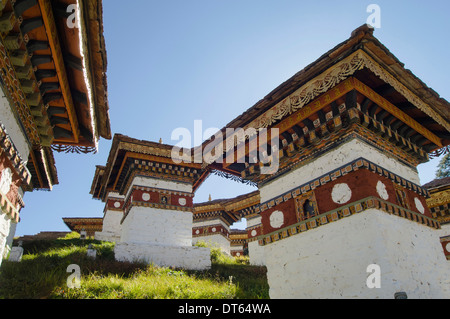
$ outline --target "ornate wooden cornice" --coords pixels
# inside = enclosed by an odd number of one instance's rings
[[[33,188],[48,189],[57,184],[56,169],[52,160],[51,150],[67,152],[96,152],[98,137],[111,138],[106,90],[106,51],[104,47],[102,24],[101,1],[70,0],[63,3],[46,0],[23,0],[19,1],[5,0],[0,3],[0,15],[3,21],[0,30],[0,52],[1,76],[3,90],[18,121],[21,125],[30,144],[29,168],[33,175],[32,182]],[[72,14],[67,10],[69,5],[74,5],[77,9],[74,13],[79,23],[74,27],[69,26],[68,21]],[[96,73],[94,78],[90,73]]]

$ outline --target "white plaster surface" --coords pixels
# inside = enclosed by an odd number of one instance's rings
[[[20,155],[22,159],[25,163],[28,162],[28,158],[30,150],[26,139],[24,134],[12,112],[9,102],[0,89],[0,121],[4,126],[8,134],[12,140]]]
[[[333,202],[340,204],[344,204],[348,202],[351,198],[352,192],[349,186],[345,183],[341,183],[335,185],[332,190],[332,198]]]
[[[124,199],[125,196],[123,195],[121,195],[117,192],[108,192],[108,198],[112,199],[113,198]]]
[[[193,216],[191,211],[181,211],[139,206],[132,206],[122,223],[122,228],[120,242],[115,245],[115,256],[116,260],[125,261],[132,261],[139,260],[161,266],[181,267],[187,269],[209,269],[211,265],[209,248],[197,247],[192,247],[192,236]],[[192,193],[192,185],[188,184],[162,180],[148,177],[136,176],[126,194],[127,197],[133,185],[164,189],[179,192],[185,192]]]
[[[439,240],[439,231],[399,217],[374,209],[370,209],[342,220],[319,227],[265,246],[265,254],[271,298],[372,298],[393,299],[396,292],[406,292],[409,299],[424,298],[450,298],[450,266],[444,256]],[[366,281],[371,273],[366,270],[372,263],[380,266],[380,288],[368,288]]]
[[[117,242],[120,241],[121,231],[122,231],[121,220],[123,216],[123,212],[119,211],[107,210],[104,215],[102,228],[102,232],[95,232],[95,239],[103,241]]]
[[[6,239],[6,245],[3,254],[3,258],[5,258],[7,256],[11,249],[13,245],[13,242],[17,226],[17,224],[15,221],[11,220],[10,221],[10,225],[9,234]]]
[[[3,212],[0,207],[0,266],[5,252],[5,250],[7,239],[10,233],[11,220],[9,216]]]
[[[254,226],[262,224],[261,223],[261,216],[259,215],[255,216],[257,217],[247,218],[247,228],[250,228]]]
[[[264,246],[259,246],[259,244],[257,240],[248,243],[248,252],[251,266],[252,265],[265,265],[265,263]],[[247,218],[247,228],[250,228],[261,224],[261,216],[257,215],[257,216],[251,218]]]
[[[425,212],[425,209],[421,201],[416,197],[414,199],[415,205],[418,211],[422,214],[426,213]]]
[[[252,241],[248,243],[248,250],[250,262],[251,265],[264,265],[266,264],[265,257],[265,253],[264,246],[260,246],[258,242],[259,241]]]
[[[273,212],[272,212],[269,218],[270,224],[272,228],[279,228],[283,226],[284,224],[284,215],[282,211],[277,210]]]
[[[220,248],[224,253],[230,254],[230,241],[225,235],[218,231],[217,233],[211,233],[210,235],[206,236],[193,237],[192,241],[194,245],[197,243],[202,241],[216,247]],[[211,226],[215,225],[219,225],[223,226],[226,230],[230,231],[229,226],[220,219],[212,219],[208,220],[200,221],[193,223],[193,228]]]
[[[10,168],[8,167],[1,172],[0,185],[0,192],[6,195],[10,190],[11,185],[12,181],[12,172]]]
[[[151,245],[143,243],[124,243],[122,242],[115,245],[115,259],[121,261],[141,261],[147,263],[152,263],[158,266],[165,267],[172,267],[196,270],[203,270],[211,268],[210,252],[209,248],[200,247],[174,246],[167,246]]]
[[[217,247],[227,254],[230,254],[230,240],[226,238],[222,235],[219,233],[207,236],[194,237],[192,240],[194,245],[199,242],[204,242],[214,247]]]
[[[386,155],[373,147],[357,139],[353,139],[326,153],[309,163],[302,166],[287,174],[282,176],[260,188],[261,204],[312,180],[343,166],[361,157],[366,159],[404,178],[409,181],[420,185],[420,180],[417,171],[399,162],[395,159]]]
[[[219,219],[209,219],[211,220],[206,220],[193,222],[193,226],[194,228],[198,227],[202,227],[214,225],[221,225],[229,231],[229,225],[226,224],[226,223]]]
[[[169,181],[153,178],[140,176],[136,176],[133,180],[125,197],[127,197],[129,193],[134,185],[147,187],[154,188],[164,189],[182,192],[192,193],[192,185],[184,183]]]
[[[190,212],[161,209],[148,207],[134,206],[130,210],[122,225],[121,242],[132,243],[148,243],[156,245],[183,246],[192,246],[192,213]]]
[[[382,181],[378,181],[377,186],[376,184],[376,189],[378,194],[382,199],[387,200],[389,199],[389,195],[387,191],[386,186]]]

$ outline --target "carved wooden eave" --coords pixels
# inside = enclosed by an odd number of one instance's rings
[[[416,77],[383,45],[373,35],[373,29],[366,24],[352,32],[350,38],[338,45],[279,86],[252,107],[225,126],[222,130],[224,153],[233,149],[236,155],[236,143],[240,142],[226,143],[226,128],[258,129],[263,128],[279,128],[281,134],[279,138],[280,156],[286,158],[293,157],[299,149],[311,144],[316,144],[316,152],[322,146],[319,139],[343,127],[339,121],[355,122],[368,129],[363,135],[374,134],[381,136],[404,151],[400,159],[413,167],[428,160],[428,155],[440,154],[450,145],[450,104]],[[240,175],[245,180],[262,181],[248,176],[258,174],[259,165],[247,165],[236,163],[237,159],[232,163],[216,164],[215,168],[229,174]],[[248,163],[249,146],[247,135],[246,158],[245,163]],[[217,140],[212,138],[203,144],[210,146]],[[332,94],[338,89],[341,94]],[[305,135],[305,142],[299,138]],[[315,134],[308,137],[304,134]],[[349,108],[355,110],[348,113]],[[349,133],[342,131],[340,135]],[[338,109],[343,105],[343,110]]]
[[[209,173],[208,170],[202,169],[201,163],[195,163],[192,157],[190,163],[183,162],[179,163],[173,160],[172,155],[173,146],[159,143],[131,138],[127,136],[115,133],[112,143],[111,149],[105,167],[99,167],[96,171],[93,183],[91,187],[91,193],[94,197],[104,201],[108,192],[115,192],[124,195],[134,177],[137,175],[163,179],[175,182],[193,184],[194,192]]]
[[[439,97],[437,93],[428,87],[409,70],[405,69],[403,64],[377,39],[373,35],[373,28],[368,25],[363,25],[352,32],[351,37],[338,45],[323,55],[317,60],[310,64],[283,83],[246,111],[226,125],[226,127],[246,127],[256,118],[272,108],[275,104],[280,102],[303,86],[353,53],[359,50],[364,51],[369,57],[373,59],[391,75],[395,80],[403,85],[424,102],[420,105],[425,109],[423,111],[431,114],[431,116],[448,130],[450,127],[448,120],[450,117],[450,104],[444,99]],[[354,70],[348,70],[350,73],[340,75],[342,79],[336,79],[335,84],[360,69]],[[367,60],[360,68],[369,68]]]
[[[427,189],[430,195],[427,199],[427,204],[429,207],[434,218],[435,218],[439,221],[441,225],[450,223],[450,177],[445,177],[440,179],[436,179],[422,186],[423,188]]]
[[[222,140],[213,136],[202,144],[203,156],[207,149],[217,148],[223,151],[222,162],[204,162],[194,168],[201,173],[194,183],[194,190],[209,173],[218,173],[226,177],[260,186],[279,176],[352,139],[359,139],[412,168],[416,168],[418,164],[428,161],[430,155],[448,147],[450,143],[449,103],[441,98],[404,67],[373,35],[373,28],[365,25],[353,31],[349,39],[341,43],[286,81],[249,109],[220,130]],[[100,191],[96,191],[97,196],[104,199],[108,191],[119,192],[124,189],[126,180],[125,157],[134,158],[136,165],[146,166],[145,161],[152,161],[151,156],[156,156],[167,165],[173,164],[171,157],[172,146],[131,139],[118,134],[114,139],[107,165],[102,180]],[[280,135],[274,138],[269,130],[267,158],[280,157],[279,169],[273,174],[261,174],[261,162],[249,163],[251,147],[247,136],[242,135],[240,140],[229,143],[226,139],[227,128],[240,128],[244,130],[278,128]],[[244,155],[238,153],[236,145],[245,141]],[[227,162],[228,151],[241,157]],[[194,163],[193,159],[196,149],[190,149],[189,163]],[[271,146],[272,138],[278,139],[278,149]]]
[[[81,217],[79,218],[63,218],[63,221],[68,228],[72,231],[73,231],[80,233],[81,231],[85,231],[89,234],[88,235],[92,236],[97,232],[101,232],[103,227],[103,219],[101,218],[85,218]]]
[[[32,189],[49,189],[58,182],[51,150],[82,153],[97,152],[99,137],[111,139],[107,93],[106,70],[106,54],[102,24],[102,9],[101,0],[62,0],[58,1],[44,0],[1,0],[0,5],[1,14],[0,21],[0,45],[3,91],[9,100],[18,121],[23,127],[30,145],[29,171],[33,173]],[[69,26],[71,19],[80,21],[76,27]],[[78,10],[69,10],[69,5],[77,5]]]
[[[240,247],[244,246],[247,242],[248,238],[248,233],[246,230],[242,230],[232,229],[234,230],[230,230],[229,238],[230,240],[230,246],[233,247]]]
[[[250,215],[254,214],[254,207],[260,204],[260,195],[258,190],[250,193],[238,196],[234,198],[226,199],[219,199],[201,203],[194,204],[194,220],[200,220],[219,217],[222,217],[230,224]]]
[[[99,199],[100,196],[101,184],[103,176],[104,173],[106,168],[105,166],[97,165],[95,171],[93,180],[91,185],[90,194],[93,195],[94,198]]]
[[[86,51],[84,55],[89,57],[89,67],[87,69],[92,71],[92,81],[94,102],[93,103],[95,108],[94,112],[96,119],[97,135],[106,139],[112,139],[110,124],[109,109],[107,89],[107,78],[106,74],[107,68],[107,58],[106,47],[103,29],[103,14],[102,1],[89,1],[83,6],[86,24],[85,35],[87,44],[85,46]]]

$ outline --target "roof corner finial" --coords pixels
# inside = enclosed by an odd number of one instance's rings
[[[209,196],[209,201],[212,201],[212,198],[210,193]]]
[[[160,144],[162,144],[162,138],[160,138],[159,141]]]
[[[352,31],[351,36],[351,37],[355,37],[359,34],[361,33],[362,34],[366,33],[373,34],[375,28],[370,24],[366,23],[364,24]]]

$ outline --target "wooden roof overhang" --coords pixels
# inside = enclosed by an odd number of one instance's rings
[[[80,0],[61,0],[57,1],[45,0],[1,0],[0,4],[1,14],[0,23],[2,70],[1,75],[3,88],[15,110],[16,116],[23,127],[29,141],[31,152],[29,162],[29,169],[32,174],[32,188],[48,189],[59,182],[51,150],[84,153],[97,151],[99,137],[111,139],[106,76],[106,53],[102,25],[102,7],[101,0],[92,1]],[[73,18],[80,23],[75,27],[71,26],[69,22]],[[77,10],[69,11],[69,5],[76,5]]]
[[[354,31],[348,40],[338,45],[274,90],[263,99],[234,120],[221,130],[223,138],[222,144],[225,160],[227,154],[235,157],[220,163],[213,163],[215,169],[258,183],[269,180],[270,176],[262,176],[258,173],[263,163],[249,164],[256,144],[249,142],[257,135],[245,136],[245,153],[239,152],[237,146],[240,141],[226,142],[226,128],[241,128],[245,130],[268,128],[268,147],[266,156],[279,155],[281,168],[276,174],[281,174],[294,163],[311,157],[314,152],[324,151],[332,138],[337,139],[336,135],[351,134],[351,130],[340,130],[354,123],[369,131],[401,149],[400,160],[411,166],[427,161],[430,155],[439,155],[447,151],[450,143],[450,104],[422,82],[408,70],[373,35],[373,29],[366,24]],[[279,136],[275,137],[270,136],[270,128],[279,128]],[[279,149],[271,149],[272,138],[278,139]],[[211,148],[216,138],[211,138],[203,144]]]
[[[442,225],[450,223],[450,177],[443,177],[445,178],[436,179],[422,186],[423,188],[427,189],[430,195],[427,199],[427,204],[431,211],[433,217]]]
[[[230,237],[230,246],[235,246],[240,247],[246,244],[246,243],[248,239],[248,232],[245,230],[240,230],[234,229],[230,231],[229,239]]]
[[[135,139],[119,134],[115,134],[107,162],[105,167],[97,167],[91,187],[91,193],[93,197],[105,201],[106,197],[109,192],[116,192],[124,196],[135,175],[147,176],[172,181],[191,184],[195,191],[207,176],[210,172],[202,168],[201,163],[196,163],[192,160],[190,163],[175,161],[172,158],[172,150],[173,146],[154,142]]]
[[[95,198],[100,200],[101,185],[103,176],[105,172],[106,167],[101,165],[97,165],[95,171],[93,180],[91,184],[91,188],[89,193]]]
[[[200,210],[199,212],[194,204],[193,220],[194,222],[210,220],[220,220],[225,224],[228,226],[232,225],[234,223],[239,220],[236,215],[230,212],[226,211],[224,211],[222,207],[218,204],[215,208],[210,206],[210,208],[206,210]]]
[[[239,220],[243,217],[247,217],[254,213],[254,208],[260,204],[260,199],[259,190],[229,199],[218,199],[202,203],[194,204],[194,220],[210,219],[212,218],[223,217],[229,225]]]
[[[63,218],[63,221],[68,228],[72,231],[79,232],[84,230],[90,233],[94,233],[96,231],[102,231],[103,223],[103,219],[101,218],[85,218],[81,217],[79,218]]]

